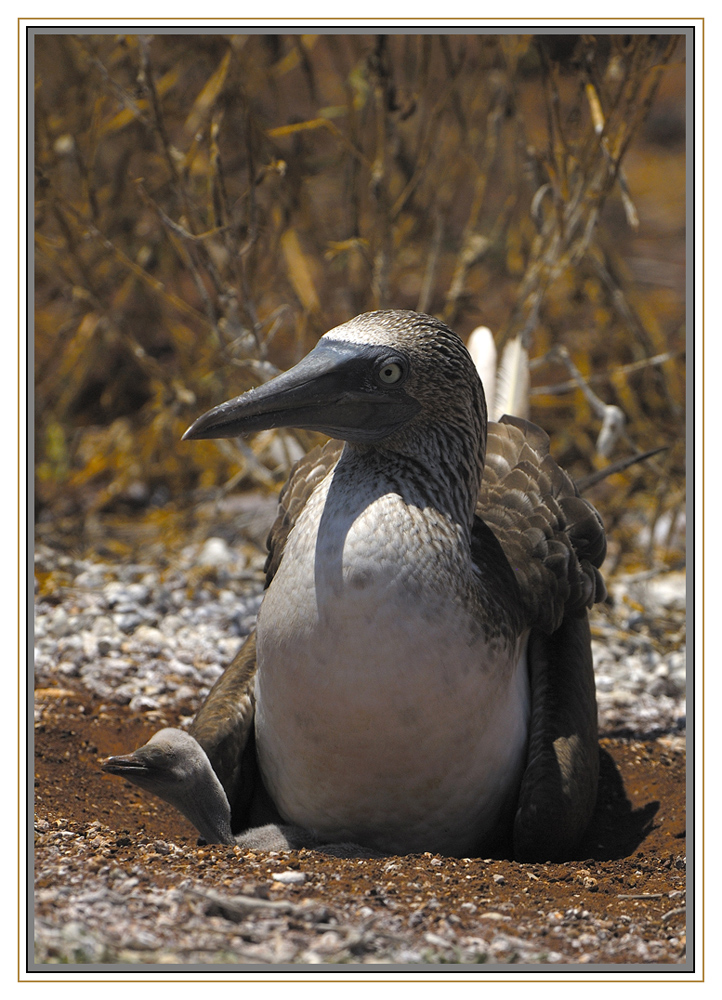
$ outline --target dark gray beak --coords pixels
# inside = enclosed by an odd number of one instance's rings
[[[183,436],[183,440],[233,437],[271,428],[290,427],[317,431],[352,443],[367,444],[379,441],[398,430],[418,412],[420,404],[403,390],[403,378],[392,386],[383,385],[377,373],[383,365],[392,362],[408,372],[408,361],[387,348],[322,339],[316,347],[295,367],[268,382],[214,408],[199,417]]]
[[[147,773],[149,769],[146,762],[140,759],[132,753],[126,755],[112,756],[105,759],[100,762],[100,769],[106,773],[127,777],[138,774],[142,775]]]

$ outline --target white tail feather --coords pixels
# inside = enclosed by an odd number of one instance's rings
[[[481,326],[476,328],[471,334],[466,345],[482,382],[488,407],[492,407],[495,396],[497,354],[492,334],[489,328]]]
[[[522,345],[521,338],[517,337],[507,343],[504,349],[496,380],[496,391],[490,413],[490,419],[498,420],[504,413],[526,419],[529,415],[529,398],[530,382],[528,350]]]

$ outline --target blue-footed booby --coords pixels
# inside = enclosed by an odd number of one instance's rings
[[[601,517],[549,454],[549,438],[539,427],[513,416],[489,424],[481,380],[461,339],[433,316],[394,310],[364,314],[328,332],[298,366],[202,415],[186,432],[183,439],[232,437],[267,428],[294,427],[322,432],[333,439],[298,461],[280,496],[278,515],[269,535],[265,592],[255,631],[215,685],[187,733],[166,728],[133,754],[109,758],[102,766],[169,800],[187,816],[206,840],[264,847],[354,844],[385,853],[437,852],[457,856],[483,856],[495,849],[511,850],[517,859],[551,860],[572,856],[595,806],[598,771],[597,714],[587,609],[606,595],[599,569],[606,551]]]

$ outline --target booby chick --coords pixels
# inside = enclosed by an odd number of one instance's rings
[[[598,770],[596,704],[587,609],[606,595],[599,570],[606,550],[601,518],[549,455],[549,437],[535,425],[512,417],[488,425],[483,389],[471,358],[459,337],[433,317],[406,311],[366,313],[326,334],[310,354],[289,372],[202,415],[183,438],[231,437],[267,428],[296,427],[319,431],[335,439],[300,460],[284,488],[268,543],[267,586],[255,631],[214,688],[182,741],[165,730],[133,754],[108,759],[103,766],[174,803],[207,839],[253,845],[256,827],[261,845],[277,830],[276,847],[352,843],[387,853],[437,852],[457,856],[483,855],[510,842],[517,859],[554,859],[572,855],[595,806]]]

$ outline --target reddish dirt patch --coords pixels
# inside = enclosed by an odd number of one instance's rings
[[[388,907],[408,912],[410,928],[429,933],[452,922],[458,932],[473,933],[475,917],[470,902],[514,923],[517,934],[538,935],[540,949],[562,954],[568,962],[585,950],[569,951],[574,939],[568,920],[570,910],[588,911],[609,940],[602,954],[586,961],[640,962],[638,940],[653,942],[654,953],[645,961],[684,962],[685,932],[685,757],[680,737],[645,741],[605,738],[601,739],[601,782],[597,812],[577,858],[563,864],[522,864],[500,858],[474,861],[413,856],[397,859],[391,883],[381,860],[348,861],[304,851],[293,857],[294,867],[312,868],[317,892],[319,879],[323,882],[326,905]],[[244,866],[244,855],[235,848],[197,846],[197,833],[175,810],[124,782],[99,772],[98,758],[137,747],[162,725],[178,723],[174,718],[139,719],[118,707],[102,710],[84,694],[52,689],[38,693],[42,708],[35,732],[36,766],[36,817],[54,828],[66,827],[80,832],[94,820],[118,833],[110,852],[115,865],[133,865],[139,847],[161,839],[186,848],[181,855],[151,857],[152,875],[160,886],[177,882],[179,877],[201,879],[205,887],[223,889],[250,872]],[[292,893],[300,897],[313,891],[307,886]],[[429,910],[424,903],[435,899]]]

